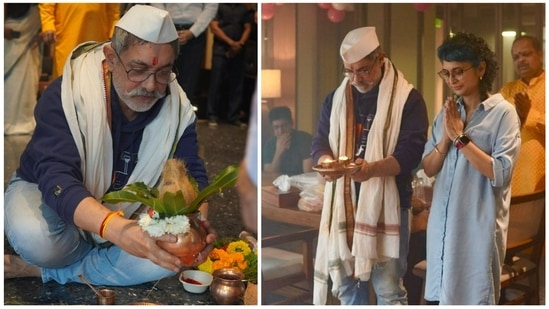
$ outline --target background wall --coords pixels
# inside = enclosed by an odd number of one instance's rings
[[[264,115],[271,106],[286,105],[294,112],[296,127],[307,132],[314,133],[323,100],[327,94],[338,86],[342,79],[343,65],[339,56],[339,46],[345,35],[354,28],[365,26],[375,26],[380,42],[388,56],[405,76],[423,95],[427,104],[430,120],[439,112],[446,90],[442,80],[435,74],[441,69],[436,54],[436,49],[449,32],[468,31],[482,36],[496,53],[500,67],[499,75],[492,89],[497,92],[503,83],[514,78],[514,72],[510,58],[510,43],[514,38],[501,38],[502,30],[513,30],[537,36],[544,42],[545,22],[545,3],[535,3],[431,4],[415,5],[411,3],[355,3],[345,10],[343,20],[335,22],[327,16],[328,10],[315,3],[285,3],[274,5],[274,14],[268,19],[263,19],[261,24],[262,46],[262,69],[280,69],[282,74],[282,94],[280,98],[270,99],[263,104]],[[262,138],[270,136],[272,131],[269,123],[262,117]]]

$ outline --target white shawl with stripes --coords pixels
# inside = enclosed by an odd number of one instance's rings
[[[355,224],[352,248],[348,248],[345,229],[344,178],[342,177],[333,182],[326,182],[315,264],[314,287],[314,304],[319,305],[325,304],[327,296],[328,280],[332,279],[332,292],[338,291],[343,277],[353,276],[364,281],[369,280],[372,266],[376,263],[391,258],[398,258],[399,251],[400,200],[395,177],[374,177],[361,184],[359,197],[357,203],[354,184],[351,180],[351,191],[353,207],[355,211]],[[385,70],[381,81],[377,103],[377,111],[368,136],[365,160],[369,162],[379,161],[393,153],[396,146],[399,133],[403,107],[413,86],[406,81],[401,72],[397,70],[389,59],[385,58],[384,64]],[[329,142],[335,158],[344,155],[346,139],[346,106],[345,89],[349,79],[345,78],[334,94],[330,122]]]
[[[107,190],[111,184],[112,178],[113,160],[112,137],[107,118],[106,95],[102,62],[105,58],[103,52],[103,44],[101,44],[71,60],[72,52],[64,66],[61,92],[63,108],[73,137],[81,158],[81,168],[85,186],[96,198],[100,198]],[[186,128],[195,121],[196,116],[188,99],[176,80],[169,84],[169,93],[157,117],[145,128],[142,141],[138,153],[138,162],[127,183],[142,182],[150,186],[154,186],[158,180],[165,162],[173,153],[173,149]],[[123,210],[127,218],[139,207],[139,203],[125,204]],[[96,42],[88,42],[79,45],[73,52],[74,54],[80,48],[84,48]],[[95,234],[91,234],[99,244],[106,241]],[[118,210],[119,205],[105,205],[114,210]]]

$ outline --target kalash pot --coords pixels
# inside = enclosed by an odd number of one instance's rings
[[[237,301],[241,299],[245,291],[245,285],[243,281],[244,275],[241,271],[231,268],[217,269],[213,274],[213,280],[210,287],[210,291],[212,296],[219,305],[228,305],[237,303]]]

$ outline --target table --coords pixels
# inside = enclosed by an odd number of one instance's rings
[[[262,216],[270,220],[291,224],[308,227],[318,228],[320,224],[321,213],[317,213],[309,212],[301,210],[296,206],[291,207],[287,208],[283,208],[272,206],[270,204],[262,202]]]
[[[299,209],[297,203],[300,197],[298,195],[300,191],[297,188],[293,187],[286,193],[282,193],[275,187],[266,183],[262,188],[261,207],[262,205],[262,217],[273,221],[295,225],[312,228],[319,228],[321,215],[320,212],[310,212]],[[275,205],[279,203],[284,206]]]
[[[412,231],[410,241],[410,251],[408,257],[408,269],[403,279],[408,292],[408,298],[409,304],[419,304],[422,296],[421,293],[422,280],[411,273],[411,270],[416,263],[425,258],[426,249],[425,245],[426,241],[426,225],[430,206],[432,198],[432,188],[416,186],[414,188],[413,210],[414,215],[412,219]],[[262,197],[262,216],[270,220],[290,224],[307,227],[318,228],[320,223],[321,214],[308,212],[300,210],[296,205],[291,207],[282,208],[273,206],[265,202]]]
[[[262,216],[270,220],[307,227],[319,228],[321,215],[320,213],[309,212],[301,210],[295,205],[288,207],[277,207],[270,204],[262,197]],[[432,188],[419,188],[417,187],[413,190],[421,190],[422,203],[420,203],[415,197],[413,203],[414,210],[420,207],[419,211],[414,211],[414,214],[412,226],[412,232],[423,231],[426,229],[426,223],[432,197]],[[417,192],[414,196],[418,196]]]

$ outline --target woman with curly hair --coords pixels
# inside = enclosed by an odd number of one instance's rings
[[[504,259],[511,192],[510,179],[520,148],[520,136],[519,119],[513,106],[499,94],[489,94],[497,69],[493,53],[482,38],[466,33],[458,33],[446,39],[438,49],[438,56],[443,69],[438,73],[455,95],[446,98],[443,108],[435,118],[430,136],[423,153],[423,167],[428,177],[436,176],[432,203],[427,230],[427,269],[424,299],[438,302],[442,305],[497,305],[500,293],[500,274]]]

